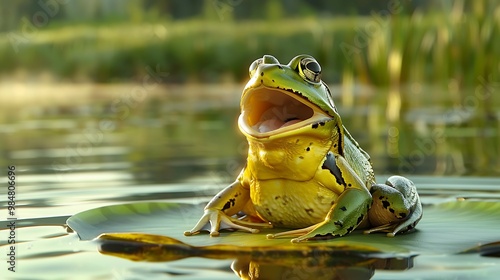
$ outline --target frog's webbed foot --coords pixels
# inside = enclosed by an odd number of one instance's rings
[[[385,184],[377,184],[373,185],[370,191],[373,198],[373,203],[369,213],[370,224],[375,227],[364,231],[365,234],[376,232],[387,232],[387,236],[392,237],[399,233],[410,231],[414,228],[421,218],[423,212],[421,203],[415,186],[412,181],[400,176],[393,176],[388,178]]]
[[[270,227],[269,223],[257,223],[245,221],[235,218],[226,215],[223,211],[211,209],[206,209],[203,215],[195,226],[191,230],[183,232],[185,236],[189,236],[197,234],[203,230],[209,231],[211,236],[219,236],[219,230],[224,229],[231,229],[247,231],[251,233],[258,233],[259,230],[251,227]]]

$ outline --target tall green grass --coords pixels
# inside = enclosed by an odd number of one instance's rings
[[[499,78],[500,68],[500,5],[496,5],[493,1],[477,1],[473,11],[466,11],[461,1],[456,1],[451,12],[445,12],[425,14],[417,12],[410,16],[393,16],[386,20],[374,36],[369,37],[367,47],[362,50],[362,54],[355,59],[355,64],[351,69],[355,76],[362,77],[374,85],[393,85],[401,83],[448,83],[452,81],[460,86],[468,86],[477,84],[478,77],[489,79]],[[347,34],[347,41],[354,41],[353,34]]]
[[[415,12],[411,15],[395,15],[387,16],[286,19],[279,21],[209,21],[205,20],[171,21],[137,24],[90,25],[56,26],[39,29],[22,43],[15,53],[11,40],[13,34],[22,35],[21,28],[18,32],[0,34],[0,73],[7,76],[19,70],[37,73],[48,71],[58,78],[71,80],[88,79],[99,82],[110,82],[140,79],[146,74],[145,66],[158,66],[165,72],[169,72],[168,82],[218,82],[225,80],[239,81],[246,78],[248,65],[256,58],[271,53],[284,63],[299,53],[308,53],[316,57],[322,65],[327,82],[341,82],[344,77],[353,77],[356,81],[381,86],[391,86],[409,83],[454,83],[460,86],[474,86],[479,76],[489,80],[500,77],[500,6],[491,1],[478,1],[469,12],[457,1],[451,12],[447,11],[428,13]]]

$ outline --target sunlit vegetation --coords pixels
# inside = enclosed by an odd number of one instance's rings
[[[154,67],[158,66],[170,75],[166,82],[203,82],[240,81],[246,78],[247,66],[256,58],[264,54],[272,54],[284,62],[299,53],[309,53],[320,61],[328,81],[339,82],[350,77],[359,82],[381,86],[391,86],[409,83],[438,83],[451,84],[459,87],[478,85],[478,78],[490,82],[500,74],[500,7],[493,1],[478,1],[466,6],[458,0],[450,10],[435,10],[428,12],[401,13],[398,7],[379,10],[364,16],[309,16],[297,18],[283,18],[276,22],[271,15],[266,19],[233,20],[229,18],[195,18],[180,20],[169,20],[158,17],[153,21],[128,22],[120,21],[103,24],[78,23],[50,24],[42,28],[30,27],[28,22],[21,23],[19,29],[0,33],[0,74],[10,75],[20,72],[38,73],[48,72],[59,80],[109,82],[140,80],[146,73],[146,66]]]

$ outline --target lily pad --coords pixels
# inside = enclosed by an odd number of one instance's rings
[[[78,234],[81,240],[95,240],[101,253],[131,260],[162,262],[192,257],[199,257],[211,259],[233,259],[232,268],[237,275],[244,279],[258,272],[265,279],[272,279],[284,275],[293,276],[302,275],[300,279],[322,279],[328,277],[343,275],[349,278],[368,279],[377,271],[405,270],[413,267],[415,257],[428,266],[426,270],[413,270],[427,277],[434,276],[433,272],[436,258],[442,260],[439,269],[445,268],[447,277],[456,277],[460,266],[470,264],[471,260],[477,262],[477,267],[471,267],[472,275],[492,273],[492,265],[484,266],[478,261],[491,256],[489,263],[500,265],[498,254],[498,243],[500,239],[500,201],[457,200],[424,207],[424,217],[418,225],[415,232],[390,238],[382,234],[365,235],[357,231],[347,236],[334,239],[296,244],[292,244],[289,239],[266,239],[266,234],[280,231],[284,229],[262,229],[261,233],[253,234],[242,232],[222,232],[219,237],[212,237],[203,233],[189,237],[183,235],[184,230],[189,229],[197,220],[205,205],[159,202],[144,202],[109,206],[93,209],[74,215],[67,220],[67,224]],[[394,279],[402,279],[401,274]],[[390,274],[383,278],[391,278]]]
[[[372,248],[385,252],[412,252],[420,254],[431,253],[458,253],[488,243],[500,241],[500,202],[488,201],[460,200],[424,207],[424,217],[418,225],[415,232],[390,238],[382,234],[363,235],[360,231],[344,237],[322,241],[313,241],[306,244],[322,244],[327,246],[348,245],[368,245]],[[212,237],[203,233],[190,237],[184,237],[183,231],[190,228],[196,222],[203,210],[203,205],[182,204],[159,202],[142,202],[138,203],[125,204],[102,207],[78,213],[67,220],[67,224],[76,232],[82,240],[91,240],[104,233],[123,233],[130,232],[168,236],[194,246],[204,246],[221,244],[245,246],[273,246],[282,245],[293,246],[288,239],[266,239],[265,234],[281,231],[278,229],[263,229],[259,234],[252,234],[241,232],[223,232],[220,237]]]

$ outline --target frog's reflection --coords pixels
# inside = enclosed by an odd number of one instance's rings
[[[226,245],[215,245],[199,247],[192,246],[175,239],[164,236],[135,233],[119,233],[115,234],[103,234],[97,240],[99,244],[99,250],[102,254],[115,256],[136,261],[166,262],[191,257],[200,257],[212,259],[234,259],[231,267],[236,274],[242,279],[369,279],[373,276],[375,269],[396,270],[404,270],[412,267],[414,255],[404,255],[384,254],[365,246],[328,246],[317,244],[294,246],[267,246],[257,247]]]
[[[374,273],[374,269],[363,267],[339,267],[335,266],[329,267],[314,267],[316,266],[302,267],[299,266],[295,267],[283,266],[267,263],[261,263],[254,261],[250,261],[242,259],[239,259],[234,261],[231,267],[236,274],[242,279],[313,279],[317,280],[330,279],[370,279]]]
[[[280,264],[276,262],[264,262],[257,260],[251,260],[247,258],[239,258],[233,262],[231,268],[241,279],[299,279],[303,280],[312,279],[316,280],[331,279],[369,279],[374,275],[375,269],[396,270],[404,270],[413,267],[413,255],[406,258],[383,259],[371,258],[357,261],[350,259],[352,262],[348,264],[349,261],[342,261],[332,256],[324,258],[320,260],[310,258],[306,258],[295,265],[291,263],[286,264]]]

